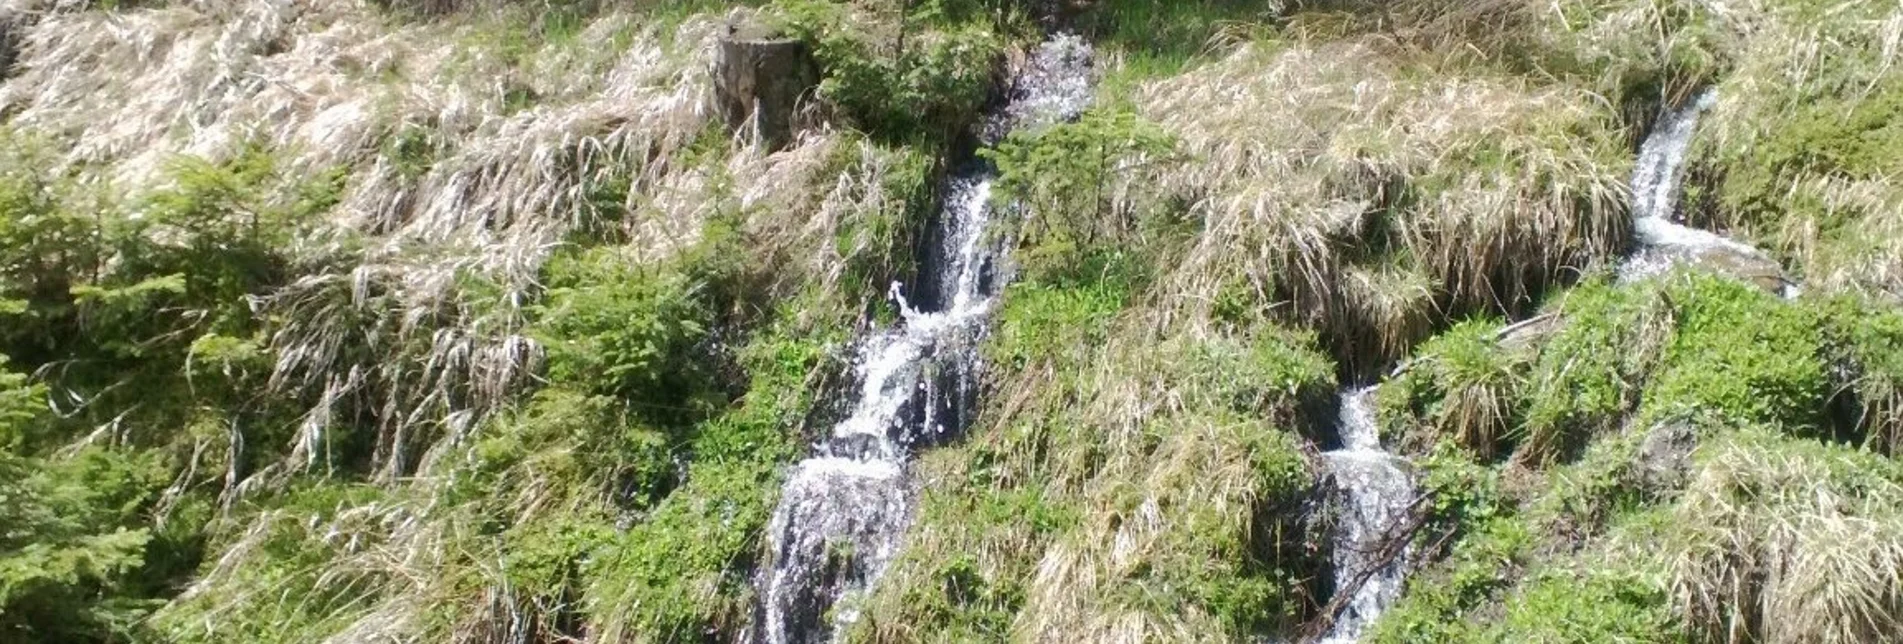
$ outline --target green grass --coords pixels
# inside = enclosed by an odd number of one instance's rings
[[[1676,325],[1676,334],[1665,350],[1659,370],[1644,390],[1641,423],[1689,416],[1727,426],[1769,424],[1800,433],[1815,433],[1823,428],[1823,414],[1829,387],[1822,336],[1816,316],[1807,309],[1789,304],[1751,285],[1711,276],[1684,274],[1665,290]]]

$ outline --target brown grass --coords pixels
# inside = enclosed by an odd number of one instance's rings
[[[1412,56],[1394,54],[1374,38],[1340,42],[1245,46],[1221,62],[1142,88],[1137,97],[1140,109],[1180,139],[1191,161],[1164,168],[1153,178],[1159,190],[1188,202],[1205,229],[1165,288],[1196,300],[1235,280],[1272,285],[1294,315],[1356,350],[1339,357],[1362,367],[1397,361],[1430,325],[1421,323],[1461,310],[1519,311],[1548,286],[1623,248],[1628,228],[1622,206],[1627,159],[1608,108],[1587,92],[1508,79],[1434,73]]]
[[[1674,512],[1667,542],[1659,544],[1669,572],[1672,601],[1689,626],[1714,642],[1884,642],[1903,630],[1903,513],[1903,483],[1895,464],[1884,459],[1785,440],[1761,439],[1757,442],[1735,441],[1711,449]]]

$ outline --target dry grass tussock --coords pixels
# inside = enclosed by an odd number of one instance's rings
[[[1521,80],[1430,73],[1367,38],[1329,43],[1245,46],[1224,60],[1139,90],[1139,109],[1180,139],[1192,162],[1165,167],[1152,179],[1168,194],[1186,199],[1205,229],[1166,289],[1192,300],[1213,301],[1219,289],[1237,280],[1287,298],[1296,316],[1324,331],[1354,359],[1376,364],[1398,359],[1433,319],[1457,307],[1517,311],[1551,282],[1623,248],[1627,234],[1622,191],[1629,162],[1609,108],[1584,89],[1533,86]]]
[[[1761,445],[1742,440],[1716,446],[1706,455],[1674,512],[1665,543],[1634,544],[1649,551],[1662,551],[1670,577],[1672,600],[1688,626],[1717,642],[1881,642],[1903,629],[1903,476],[1893,462],[1877,457],[1786,440],[1761,439]]]
[[[63,153],[57,163],[93,184],[136,193],[160,180],[166,161],[181,153],[220,160],[247,146],[262,145],[296,176],[346,171],[346,192],[322,231],[300,242],[308,272],[287,288],[261,299],[261,316],[284,321],[271,338],[279,359],[273,383],[312,403],[296,450],[305,467],[317,461],[322,435],[333,423],[371,420],[382,429],[379,468],[392,477],[407,472],[433,437],[461,432],[533,375],[541,351],[521,330],[543,260],[572,232],[609,230],[640,258],[658,258],[690,243],[722,203],[753,207],[756,229],[794,234],[788,245],[823,233],[799,228],[793,215],[834,193],[840,208],[878,197],[805,180],[826,158],[834,137],[819,134],[788,152],[767,156],[749,149],[713,167],[679,161],[708,128],[706,65],[715,19],[698,17],[667,33],[633,12],[605,12],[568,38],[519,42],[528,19],[521,8],[401,23],[362,3],[341,0],[232,2],[206,0],[146,9],[45,12],[26,29],[15,76],[0,87],[0,104],[12,126],[48,137]]]

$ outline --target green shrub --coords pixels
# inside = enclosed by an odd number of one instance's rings
[[[93,448],[67,460],[31,459],[0,451],[0,599],[0,635],[13,642],[109,641],[136,636],[142,617],[159,603],[139,590],[152,532],[144,526],[142,511],[167,481],[162,465],[150,456]]]
[[[1652,644],[1685,640],[1670,615],[1663,581],[1652,576],[1607,570],[1552,571],[1527,582],[1517,595],[1507,602],[1506,618],[1484,638],[1499,642],[1537,642],[1558,644],[1641,643]]]
[[[1810,431],[1819,428],[1829,385],[1823,358],[1823,339],[1816,316],[1804,308],[1788,304],[1752,285],[1713,276],[1686,274],[1672,282],[1665,291],[1678,329],[1666,351],[1658,373],[1644,390],[1643,424],[1672,417],[1693,416],[1735,425],[1768,423],[1793,431]]]
[[[660,422],[679,422],[703,415],[721,403],[714,388],[716,373],[700,346],[711,331],[713,313],[704,293],[706,285],[679,271],[631,264],[606,247],[555,258],[545,270],[549,291],[535,308],[536,334],[548,349],[548,378],[590,393],[624,397],[636,411]]]
[[[1160,127],[1130,112],[1093,110],[1074,122],[1014,132],[994,148],[979,152],[998,166],[995,201],[1021,205],[1030,215],[1019,236],[1021,245],[1036,246],[1052,243],[1067,243],[1079,248],[1093,248],[1100,239],[1110,243],[1122,243],[1135,228],[1134,214],[1117,207],[1113,200],[1117,178],[1137,171],[1134,165],[1151,162],[1172,152],[1175,143]]]
[[[1903,452],[1903,315],[1887,304],[1846,295],[1824,303],[1823,308],[1832,369],[1834,400],[1842,412],[1855,418],[1838,419],[1839,423],[1850,426],[1865,445],[1891,455]]]
[[[615,537],[595,553],[582,572],[589,578],[584,607],[606,639],[638,638],[665,641],[696,639],[713,632],[733,632],[746,619],[750,584],[746,574],[772,512],[780,476],[772,463],[745,462],[731,463],[709,462],[692,467],[684,485],[659,504],[646,520]]]
[[[810,44],[823,73],[818,95],[838,107],[867,133],[886,139],[909,140],[919,136],[946,141],[974,119],[992,87],[1006,41],[994,26],[964,11],[948,11],[944,2],[906,3],[896,34],[881,36],[878,29],[848,3],[825,0],[781,0],[773,5],[786,31]]]
[[[1618,287],[1606,282],[1592,282],[1568,291],[1547,313],[1558,317],[1559,331],[1538,341],[1538,354],[1525,388],[1527,401],[1516,460],[1539,465],[1583,449],[1587,441],[1615,429],[1639,402],[1639,393],[1670,336],[1670,322],[1656,294],[1646,286]]]

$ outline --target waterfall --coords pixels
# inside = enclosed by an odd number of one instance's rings
[[[897,552],[911,516],[912,491],[906,466],[913,452],[961,429],[978,364],[977,348],[1002,281],[997,265],[1004,244],[988,233],[993,169],[978,163],[950,177],[944,207],[937,223],[936,244],[921,261],[922,296],[917,306],[906,300],[904,287],[894,283],[890,295],[903,313],[898,326],[878,332],[860,342],[854,361],[859,387],[850,415],[816,445],[812,456],[791,468],[768,528],[769,552],[754,582],[759,600],[752,640],[766,644],[826,641],[857,619],[855,602],[867,594]],[[979,138],[991,144],[1010,131],[1076,118],[1090,101],[1090,48],[1079,36],[1064,34],[1043,42],[1014,81],[1006,104],[983,122]]]
[[[1330,644],[1353,643],[1365,628],[1399,596],[1405,571],[1403,555],[1389,556],[1394,531],[1407,516],[1417,494],[1413,480],[1399,457],[1382,449],[1372,407],[1373,386],[1342,392],[1337,428],[1343,447],[1323,454],[1325,465],[1335,480],[1343,510],[1337,521],[1332,560],[1337,592],[1351,588],[1355,590],[1321,641]]]
[[[1686,155],[1701,116],[1716,103],[1716,90],[1706,90],[1687,104],[1664,115],[1643,143],[1630,183],[1635,236],[1638,249],[1620,268],[1620,280],[1632,281],[1661,274],[1676,264],[1694,262],[1747,271],[1770,271],[1782,275],[1775,262],[1759,249],[1708,231],[1688,227],[1674,221],[1683,180],[1682,173]],[[1796,296],[1796,286],[1784,282],[1781,289],[1786,297]]]

